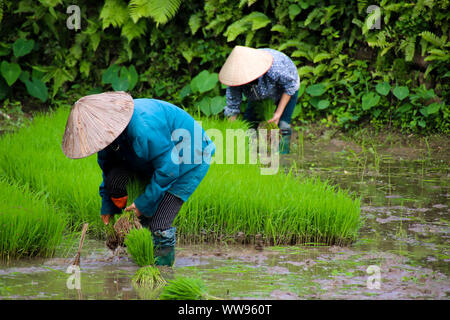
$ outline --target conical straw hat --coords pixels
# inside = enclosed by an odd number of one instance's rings
[[[74,105],[68,118],[62,143],[62,150],[67,157],[75,159],[89,156],[105,148],[117,138],[124,130],[131,119],[134,108],[134,102],[132,97],[126,92],[105,92],[105,93],[89,95],[81,98]]]
[[[237,86],[246,84],[256,79],[267,72],[273,64],[273,57],[269,52],[248,47],[240,46],[236,46],[231,53],[222,67],[219,74],[219,81],[225,85],[230,86]]]

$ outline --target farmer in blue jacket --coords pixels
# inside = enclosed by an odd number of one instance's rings
[[[224,110],[225,115],[234,120],[240,112],[240,108],[243,93],[247,98],[248,102],[243,118],[250,123],[251,127],[256,129],[261,120],[255,107],[255,101],[270,99],[274,102],[274,115],[268,122],[279,126],[281,134],[280,153],[289,153],[289,147],[292,131],[290,124],[292,115],[297,102],[300,81],[297,68],[290,58],[281,52],[269,48],[257,49],[240,46],[236,46],[219,72],[219,79],[221,83],[228,86],[226,93],[227,105]]]
[[[98,152],[98,162],[103,174],[103,181],[100,186],[99,191],[102,198],[101,216],[104,223],[108,224],[111,216],[120,213],[127,203],[126,184],[132,174],[147,180],[146,190],[125,210],[134,210],[139,218],[142,225],[150,229],[156,250],[157,264],[173,266],[175,255],[175,228],[172,223],[183,204],[195,190],[208,171],[211,158],[215,150],[215,146],[198,123],[185,111],[169,103],[153,99],[134,99],[125,92],[108,92],[84,97],[75,103],[68,120],[63,140],[63,151],[69,158],[82,158]]]

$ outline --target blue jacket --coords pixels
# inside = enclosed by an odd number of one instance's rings
[[[116,165],[122,165],[149,181],[144,193],[137,198],[134,202],[137,208],[146,216],[152,216],[155,212],[166,191],[186,201],[195,190],[208,171],[210,161],[215,150],[215,146],[198,123],[185,111],[170,103],[154,99],[134,99],[134,110],[131,120],[122,134],[110,145],[97,154],[98,163],[103,173],[103,182],[105,178],[105,172]],[[110,199],[102,181],[99,191],[102,201],[101,214],[113,214],[122,212]]]

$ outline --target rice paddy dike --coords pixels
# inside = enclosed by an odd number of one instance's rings
[[[207,229],[196,220],[184,231],[187,236],[200,231],[201,238],[192,237],[183,239],[177,246],[177,257],[172,271],[162,271],[167,280],[178,276],[201,278],[212,296],[229,299],[255,298],[267,299],[448,299],[450,293],[448,240],[449,236],[448,217],[449,175],[447,158],[435,159],[425,150],[414,150],[415,157],[404,159],[393,154],[378,154],[372,151],[341,148],[335,150],[324,145],[303,143],[290,156],[281,158],[290,179],[302,177],[303,181],[328,181],[326,185],[336,194],[336,190],[349,190],[351,194],[341,191],[344,198],[358,207],[358,227],[346,246],[339,246],[337,241],[328,243],[322,238],[312,236],[296,244],[287,245],[293,238],[268,237],[269,231],[287,232],[284,228],[257,229],[267,241],[257,251],[250,235],[256,231],[251,230],[245,233],[245,225],[236,216],[229,235],[218,227],[225,218],[219,215],[209,222],[215,228]],[[66,284],[69,276],[66,271],[78,247],[76,236],[82,221],[89,221],[95,226],[99,208],[97,194],[100,172],[95,161],[87,159],[74,161],[66,159],[73,165],[98,171],[94,174],[75,174],[59,161],[49,161],[45,167],[42,162],[34,167],[50,171],[63,186],[73,186],[73,181],[88,182],[82,186],[94,189],[90,199],[90,205],[66,202],[78,192],[65,190],[49,183],[44,174],[37,174],[30,168],[23,174],[13,173],[26,164],[33,166],[32,162],[4,156],[2,151],[0,170],[7,184],[19,189],[26,185],[28,189],[20,192],[25,195],[29,192],[42,201],[39,206],[49,206],[49,212],[62,213],[65,233],[51,251],[53,257],[43,253],[39,257],[4,260],[0,263],[0,299],[156,299],[155,294],[133,286],[131,278],[139,268],[125,252],[111,253],[105,246],[100,223],[83,246],[81,262],[81,289],[68,289]],[[49,118],[34,118],[34,126],[42,120],[42,131],[25,135],[16,142],[36,151],[25,153],[25,157],[37,152],[42,159],[51,160],[59,155],[47,155],[48,149],[61,151],[59,145],[54,146],[52,140],[59,141],[63,131],[54,129]],[[381,288],[368,288],[368,266],[380,267]],[[180,216],[177,227],[193,208],[208,208],[206,203],[197,199]],[[211,193],[228,190],[219,186],[205,185],[206,191]],[[60,110],[49,117],[59,117],[63,127],[65,123],[64,110]],[[13,146],[11,141],[6,144],[0,137],[0,148]],[[78,217],[74,208],[84,208],[95,212],[81,211]],[[12,168],[5,172],[4,165],[7,160]],[[28,201],[11,196],[10,201]],[[235,181],[226,187],[240,187]],[[80,193],[76,199],[89,199]],[[61,178],[60,170],[65,172],[67,178]],[[46,131],[50,137],[41,137]],[[246,198],[244,205],[251,206]],[[198,215],[198,221],[205,216]],[[18,191],[7,191],[12,194]]]

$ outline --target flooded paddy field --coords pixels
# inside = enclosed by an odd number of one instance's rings
[[[295,162],[298,174],[317,175],[361,196],[361,208],[363,223],[357,241],[347,247],[329,246],[313,243],[303,246],[270,246],[256,249],[253,245],[221,244],[209,245],[191,245],[186,243],[177,245],[177,255],[173,270],[162,270],[166,277],[185,276],[201,278],[212,295],[227,299],[448,299],[450,294],[449,202],[450,184],[447,156],[429,154],[425,149],[407,153],[396,150],[377,153],[375,149],[359,150],[338,146],[334,149],[327,146],[305,144],[302,152],[295,152],[282,160],[286,166]],[[80,289],[69,289],[70,275],[66,271],[73,258],[74,248],[61,249],[54,258],[14,260],[0,265],[0,299],[155,299],[154,293],[132,287],[131,278],[138,268],[122,250],[113,253],[106,248],[103,241],[89,239],[83,246],[80,275]]]

